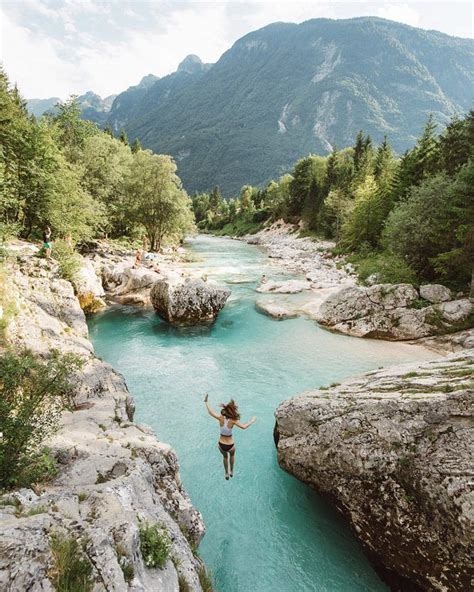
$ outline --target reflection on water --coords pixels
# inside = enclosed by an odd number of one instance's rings
[[[91,336],[98,354],[123,373],[136,400],[136,419],[152,426],[160,439],[169,442],[177,450],[184,484],[205,519],[207,532],[199,551],[213,572],[218,591],[225,592],[354,592],[386,590],[364,556],[358,543],[333,509],[308,488],[279,469],[273,442],[274,411],[279,402],[300,392],[384,365],[433,356],[424,350],[407,345],[358,339],[327,332],[308,320],[300,318],[278,322],[255,312],[256,283],[264,272],[269,279],[286,279],[292,276],[279,268],[256,248],[242,242],[199,236],[188,247],[202,259],[189,264],[221,282],[230,282],[232,298],[213,325],[194,328],[172,328],[151,312],[124,307],[116,307],[94,317],[90,321]],[[205,411],[203,396],[207,391],[214,406],[232,396],[238,401],[244,420],[255,414],[258,422],[248,430],[235,434],[237,449],[235,478],[224,481],[221,457],[217,450],[218,425]],[[237,276],[253,283],[231,284]]]

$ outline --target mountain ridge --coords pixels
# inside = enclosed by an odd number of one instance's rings
[[[139,138],[143,146],[158,152],[169,153],[176,159],[179,173],[188,191],[206,190],[219,183],[225,196],[237,193],[241,185],[248,183],[259,185],[289,170],[294,161],[309,153],[328,154],[335,146],[342,148],[352,144],[359,129],[363,129],[379,143],[386,133],[394,147],[400,154],[413,145],[429,114],[433,113],[436,122],[443,126],[455,115],[464,113],[471,107],[474,82],[474,41],[429,31],[377,17],[358,17],[351,19],[311,19],[300,24],[277,22],[248,33],[239,39],[213,64],[203,64],[197,56],[187,56],[175,72],[155,81],[146,89],[134,92],[132,87],[116,96],[106,120],[117,133],[123,127],[131,140]]]

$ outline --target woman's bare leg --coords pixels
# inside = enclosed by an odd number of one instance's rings
[[[223,462],[225,470],[225,476],[227,480],[229,475],[228,462],[228,453],[222,451],[218,444],[218,448],[221,453],[223,457]]]
[[[233,477],[233,473],[235,457],[235,447],[233,447],[230,452],[230,476]]]

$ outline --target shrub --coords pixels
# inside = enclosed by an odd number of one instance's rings
[[[61,410],[72,407],[73,399],[73,388],[70,381],[71,373],[80,367],[81,361],[72,354],[61,355],[54,350],[51,357],[46,363],[38,360],[27,350],[17,353],[8,350],[0,359],[0,432],[2,436],[0,440],[0,489],[15,486],[27,486],[41,479],[55,474],[55,462],[48,449],[42,448],[42,442],[58,428]]]
[[[89,592],[93,589],[92,572],[92,565],[78,541],[74,538],[70,538],[60,534],[54,534],[51,538],[51,548],[53,559],[53,570],[49,573],[54,587],[57,592]]]
[[[53,245],[52,254],[53,258],[57,260],[59,265],[59,271],[62,278],[72,282],[76,277],[81,265],[80,257],[66,241],[62,240],[56,240]]]
[[[146,566],[150,568],[158,567],[163,568],[169,557],[171,546],[171,541],[165,529],[158,524],[150,525],[146,523],[141,525],[139,530],[140,546],[143,559]]]
[[[385,252],[373,252],[371,253],[357,254],[347,257],[347,261],[354,265],[361,281],[365,282],[370,275],[377,274],[377,283],[406,283],[418,285],[418,281],[415,271],[399,256]]]
[[[17,307],[14,287],[8,273],[5,265],[0,258],[0,305],[1,311],[0,322],[0,345],[4,345],[6,338],[6,331],[10,322],[17,312]]]

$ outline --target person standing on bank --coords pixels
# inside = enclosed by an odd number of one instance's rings
[[[229,477],[233,477],[234,464],[235,460],[235,445],[233,440],[232,431],[233,427],[236,426],[241,429],[246,429],[256,421],[256,417],[252,417],[247,423],[241,423],[238,407],[232,398],[229,403],[220,405],[221,409],[221,413],[217,414],[212,408],[208,402],[208,395],[206,394],[204,401],[209,414],[219,422],[220,426],[220,437],[218,443],[218,448],[223,456],[223,461],[225,472],[225,479],[229,481]],[[230,458],[230,472],[229,469],[229,456]]]
[[[46,226],[43,232],[43,248],[45,251],[45,255],[47,259],[50,259],[51,257],[52,244],[51,243],[51,230],[49,226]]]

